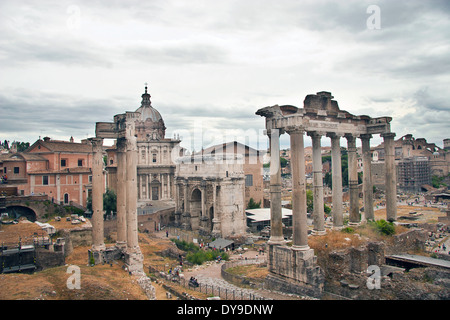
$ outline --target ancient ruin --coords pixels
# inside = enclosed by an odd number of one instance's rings
[[[202,234],[210,234],[217,236],[226,237],[244,235],[246,231],[246,219],[244,209],[244,177],[242,160],[238,155],[221,153],[223,154],[187,156],[179,158],[177,166],[176,191],[175,225],[187,230],[198,231]]]
[[[319,92],[305,97],[303,109],[288,105],[265,107],[255,113],[266,118],[266,128],[270,143],[271,164],[270,173],[271,235],[269,241],[269,261],[268,266],[270,273],[268,280],[269,285],[277,289],[289,287],[292,292],[304,293],[315,296],[320,296],[323,286],[323,276],[320,269],[316,264],[314,252],[308,245],[308,236],[304,148],[304,134],[311,136],[313,148],[313,185],[314,195],[313,232],[319,234],[325,233],[324,225],[321,150],[320,139],[324,136],[331,138],[332,152],[332,206],[333,227],[339,229],[343,227],[343,214],[340,139],[345,136],[348,147],[350,203],[349,216],[349,224],[359,224],[361,220],[358,203],[356,143],[357,138],[361,139],[364,167],[363,195],[365,220],[373,220],[373,190],[370,169],[370,140],[373,134],[379,134],[383,137],[385,150],[386,202],[387,221],[396,221],[396,177],[393,142],[395,135],[390,129],[390,117],[371,118],[365,115],[356,116],[340,109],[330,92]],[[281,186],[280,147],[279,136],[284,133],[289,133],[291,145],[292,177],[293,242],[292,247],[287,247],[283,234],[281,218]]]

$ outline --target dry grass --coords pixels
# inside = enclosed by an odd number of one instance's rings
[[[438,217],[443,217],[447,213],[441,212],[439,208],[425,207],[421,206],[417,206],[399,205],[397,208],[397,217],[399,221],[407,221],[400,218],[403,216],[407,216],[413,211],[424,214],[413,222],[422,223],[438,223]],[[386,219],[386,208],[375,210],[374,214],[376,220],[382,219]]]
[[[0,300],[16,300],[20,299],[29,300],[37,299],[58,300],[99,300],[103,299],[114,300],[147,300],[146,295],[138,284],[135,277],[130,275],[122,269],[123,262],[119,261],[115,262],[111,265],[97,265],[93,267],[88,266],[88,246],[75,247],[70,256],[66,257],[66,266],[51,268],[31,274],[0,274]],[[37,224],[26,221],[21,221],[14,225],[3,225],[0,234],[0,241],[17,244],[19,237],[31,239],[34,234],[46,234]],[[144,234],[139,234],[139,240],[144,256],[144,265],[154,264],[153,259],[158,263],[166,263],[165,259],[155,254],[173,244],[167,239],[154,239]],[[67,289],[67,281],[71,274],[66,273],[69,265],[75,265],[80,267],[81,279],[81,289]],[[72,225],[70,221],[63,220],[59,222],[53,220],[51,224],[60,228],[67,228],[77,227],[81,225]],[[155,284],[156,295],[157,299],[166,300],[166,292],[162,286]]]
[[[32,241],[32,238],[34,234],[41,236],[43,235],[48,236],[48,234],[44,231],[38,225],[27,220],[21,220],[18,224],[2,225],[0,235],[0,244],[2,243],[11,245],[16,244],[21,240],[25,243]]]
[[[255,265],[244,265],[242,266],[238,266],[230,268],[227,269],[227,272],[236,275],[248,277],[255,279],[259,279],[262,281],[265,279],[269,272],[268,271],[267,266]]]

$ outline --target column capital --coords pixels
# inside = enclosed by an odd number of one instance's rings
[[[290,127],[286,127],[286,132],[289,134],[304,134],[305,132],[305,131],[303,127],[293,126],[288,126]]]
[[[309,136],[312,138],[321,138],[321,137],[326,135],[326,133],[325,132],[315,131],[308,131],[307,134]]]
[[[340,138],[344,135],[340,133],[331,132],[327,132],[326,135],[326,137],[328,137],[332,139],[335,139]]]
[[[369,140],[373,137],[372,134],[362,134],[358,137],[362,140]]]
[[[392,139],[397,135],[393,132],[389,132],[387,133],[383,133],[379,135],[384,139]]]
[[[355,139],[359,136],[357,134],[347,133],[345,133],[344,136],[347,140],[357,140]]]
[[[103,144],[103,138],[102,138],[93,137],[88,139],[91,143],[93,147],[94,152],[97,152],[102,148]]]
[[[137,151],[137,138],[132,136],[125,139],[126,149],[126,151]]]
[[[116,144],[117,152],[126,152],[126,139],[124,138],[119,138],[116,140]]]

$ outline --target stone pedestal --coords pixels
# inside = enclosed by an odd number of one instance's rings
[[[106,263],[120,259],[122,255],[122,251],[118,248],[114,246],[115,247],[105,247],[104,249],[100,250],[89,249],[88,252],[89,263],[95,265],[99,264]]]
[[[124,257],[125,263],[129,272],[133,273],[134,272],[139,272],[143,271],[143,262],[144,258],[142,252],[141,254],[140,249],[136,249],[138,250],[127,250],[127,251],[123,253]]]
[[[283,292],[310,296],[320,298],[323,292],[324,278],[322,271],[317,264],[317,258],[314,254],[314,249],[298,250],[285,246],[275,246],[269,245],[269,253],[268,268],[270,272],[265,281],[265,287],[270,290],[275,290]]]

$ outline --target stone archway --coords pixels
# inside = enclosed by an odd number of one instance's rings
[[[22,206],[9,206],[7,207],[6,208],[6,213],[7,211],[9,217],[13,219],[17,219],[21,217],[26,217],[29,221],[34,222],[37,220],[37,216],[35,211],[32,209],[28,207]]]

